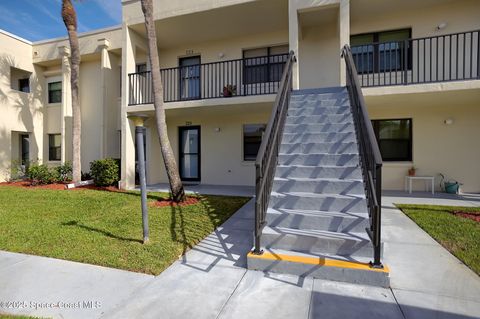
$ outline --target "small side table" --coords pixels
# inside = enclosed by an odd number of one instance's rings
[[[434,176],[405,176],[405,191],[407,191],[407,188],[410,195],[412,192],[412,180],[424,180],[425,182],[426,191],[430,190],[429,189],[429,183],[431,186],[431,191],[433,195],[434,193],[434,184],[435,180]]]

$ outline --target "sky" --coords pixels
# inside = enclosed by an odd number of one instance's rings
[[[67,35],[66,30],[61,17],[61,0],[0,0],[0,28],[13,34],[31,41],[36,41],[65,36]],[[83,32],[121,24],[121,0],[76,0],[73,3],[77,13],[78,25],[78,31]]]

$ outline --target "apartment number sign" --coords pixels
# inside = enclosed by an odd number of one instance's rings
[[[192,55],[194,52],[194,50],[189,49],[187,50],[186,51],[186,55]]]

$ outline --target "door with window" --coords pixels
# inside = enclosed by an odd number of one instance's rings
[[[20,151],[21,165],[27,168],[30,160],[30,145],[29,134],[20,134]]]
[[[180,143],[179,156],[180,176],[182,180],[187,181],[200,181],[200,126],[190,126],[186,127],[179,127],[179,139]]]
[[[200,89],[201,85],[200,81],[201,71],[200,67],[201,60],[199,55],[195,57],[180,58],[179,63],[180,81],[179,85],[180,89],[180,99],[183,100],[200,99]]]

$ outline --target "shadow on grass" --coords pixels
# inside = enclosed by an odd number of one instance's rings
[[[101,234],[107,237],[123,241],[137,242],[138,243],[143,244],[143,241],[138,239],[121,237],[114,234],[110,232],[81,224],[77,221],[72,220],[72,221],[61,223],[63,227],[64,226],[68,226],[77,227],[86,230],[90,232],[93,232]]]

